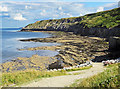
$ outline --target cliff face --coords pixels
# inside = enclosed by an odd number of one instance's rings
[[[75,25],[75,24],[80,22],[82,19],[81,17],[75,17],[73,18],[65,18],[61,19],[47,20],[38,21],[32,24],[30,24],[23,28],[22,31],[29,30],[39,30],[37,31],[42,30],[54,30],[63,31],[67,31],[71,28],[69,27]]]
[[[52,31],[70,31],[75,33],[78,34],[90,36],[98,36],[103,37],[116,36],[120,36],[120,8],[117,8],[107,11],[100,12],[86,15],[84,16],[79,17],[65,18],[60,19],[46,20],[38,21],[32,24],[30,24],[23,28],[21,31],[39,31],[43,30]]]

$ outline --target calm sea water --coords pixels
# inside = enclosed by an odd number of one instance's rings
[[[35,47],[44,46],[48,46],[61,45],[57,43],[49,43],[33,42],[23,42],[19,41],[19,39],[32,38],[43,38],[50,37],[51,35],[46,33],[38,32],[16,32],[21,29],[17,28],[8,28],[6,29],[2,29],[2,39],[1,37],[2,41],[2,62],[11,61],[9,60],[16,59],[18,57],[30,57],[35,54],[37,54],[41,56],[54,56],[58,54],[59,53],[55,51],[45,50],[29,51],[27,50],[21,51],[17,50],[23,48]]]

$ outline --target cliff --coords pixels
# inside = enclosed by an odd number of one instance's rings
[[[89,36],[94,36],[105,37],[116,36],[120,36],[120,8],[117,8],[110,10],[91,14],[88,14],[84,16],[68,18],[56,19],[50,20],[46,20],[38,21],[32,24],[30,24],[23,28],[21,31],[39,31],[43,30],[48,31],[64,31],[75,32],[73,33]]]

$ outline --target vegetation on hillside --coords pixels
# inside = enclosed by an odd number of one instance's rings
[[[95,13],[91,14],[88,14],[84,16],[79,17],[65,18],[60,19],[46,20],[38,21],[32,24],[27,25],[25,28],[28,29],[40,29],[38,28],[43,29],[48,29],[50,27],[54,27],[52,28],[58,29],[58,28],[61,24],[64,25],[65,28],[70,27],[68,26],[78,25],[82,26],[84,28],[99,27],[112,28],[116,26],[120,25],[120,8],[116,8],[111,10]]]
[[[80,23],[85,25],[86,28],[86,26],[90,28],[93,27],[103,27],[110,28],[120,25],[120,8],[114,8],[116,9],[101,12],[96,13],[92,14],[90,14],[83,16],[83,19]]]

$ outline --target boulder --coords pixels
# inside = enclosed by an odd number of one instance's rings
[[[48,69],[61,69],[65,66],[64,65],[62,60],[57,60],[57,61],[53,63],[48,66]]]

